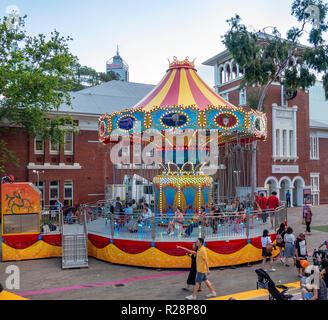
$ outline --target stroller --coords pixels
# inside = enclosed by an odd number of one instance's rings
[[[288,287],[285,286],[281,284],[276,285],[270,277],[267,272],[265,272],[261,267],[260,269],[256,269],[255,271],[258,277],[257,284],[257,289],[265,289],[269,291],[269,300],[291,300],[293,296],[285,293],[288,291]],[[283,290],[280,292],[278,288]]]
[[[328,259],[328,251],[326,250],[314,250],[313,253],[312,257],[313,261],[313,264],[318,266],[321,267],[321,263],[323,259]]]

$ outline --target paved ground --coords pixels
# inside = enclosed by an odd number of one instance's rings
[[[159,300],[183,300],[187,293],[181,290],[185,283],[188,273],[180,270],[158,270],[116,265],[94,259],[89,257],[89,269],[61,270],[61,259],[53,258],[49,259],[0,263],[0,281],[4,286],[6,277],[5,270],[8,265],[15,264],[20,268],[21,277],[20,290],[10,290],[15,293],[25,293],[24,296],[33,300],[50,299],[54,300],[83,299],[129,299],[148,300],[152,299]],[[212,269],[210,279],[218,295],[221,296],[256,289],[256,275],[254,270],[261,265],[257,263],[249,266],[243,266],[234,268]],[[286,268],[276,262],[274,267],[278,270],[270,275],[275,282],[281,280],[282,284],[298,281],[296,269],[292,267]],[[305,229],[302,223],[302,208],[292,208],[287,211],[289,224],[293,227],[296,235]],[[328,205],[313,208],[313,226],[328,225]],[[328,233],[313,230],[312,235],[307,237],[309,252],[318,247],[322,240],[328,238]],[[199,294],[198,299],[204,299],[207,291],[205,290]],[[115,287],[115,283],[124,283],[124,286]]]

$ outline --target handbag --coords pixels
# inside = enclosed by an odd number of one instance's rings
[[[304,218],[303,217],[302,224],[305,225],[306,223],[306,222]]]

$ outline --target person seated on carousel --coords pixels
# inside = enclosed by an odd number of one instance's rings
[[[201,207],[199,214],[194,214],[193,219],[193,220],[189,225],[186,230],[181,236],[188,237],[191,235],[194,228],[199,226],[201,225],[205,226],[207,225],[206,220],[206,215],[207,215],[204,207]]]
[[[144,225],[150,219],[152,215],[152,211],[150,209],[148,204],[146,203],[144,203],[144,207],[143,212],[137,219],[134,223],[132,227],[128,230],[131,232],[137,232],[138,230],[138,226],[139,224]]]
[[[75,216],[72,211],[71,209],[67,214],[66,216],[66,220],[68,224],[73,224],[74,222],[74,220],[73,220]]]
[[[217,234],[218,232],[218,226],[220,213],[220,209],[218,205],[215,205],[214,207],[213,205],[209,215],[209,221],[211,228],[212,226],[213,234]]]
[[[180,207],[177,207],[175,211],[174,215],[171,221],[169,221],[168,228],[166,232],[163,234],[172,235],[174,234],[174,229],[175,227],[179,227],[182,230],[185,219],[185,218],[182,211]]]
[[[124,208],[125,221],[128,222],[129,222],[132,216],[133,212],[132,204],[129,201],[126,205],[125,210]]]
[[[237,206],[235,201],[232,201],[230,206],[226,206],[229,208],[226,211],[228,215],[229,223],[233,225],[236,219],[237,213],[236,213],[238,208],[237,207]]]
[[[233,226],[234,232],[238,233],[240,232],[239,228],[241,223],[245,221],[246,219],[246,210],[242,204],[241,203],[237,203],[236,206],[236,216],[234,217],[234,221]]]

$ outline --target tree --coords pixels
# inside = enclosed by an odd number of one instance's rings
[[[4,174],[5,164],[8,160],[15,161],[14,153],[9,150],[2,136],[6,129],[14,127],[24,130],[27,134],[35,136],[39,135],[54,142],[63,143],[65,131],[74,130],[74,124],[71,117],[59,116],[56,112],[61,104],[71,105],[71,97],[69,92],[73,87],[73,77],[72,68],[77,62],[77,58],[69,52],[68,44],[71,38],[61,36],[55,29],[47,40],[45,35],[30,36],[24,29],[26,16],[18,19],[18,28],[10,28],[10,17],[0,18],[0,146],[0,173]]]
[[[119,80],[119,75],[111,71],[108,73],[98,72],[90,67],[86,66],[81,66],[78,62],[73,68],[73,75],[74,79],[72,92],[73,91],[78,91],[91,86],[95,86],[105,82],[108,82],[112,80]]]
[[[293,98],[295,91],[299,88],[304,90],[312,86],[316,80],[316,74],[322,74],[323,85],[326,97],[328,100],[328,48],[327,43],[324,39],[324,35],[328,28],[328,24],[326,18],[328,10],[328,4],[320,0],[294,0],[291,9],[291,15],[297,18],[299,25],[292,28],[286,33],[286,39],[283,39],[276,26],[271,35],[264,32],[254,32],[249,30],[241,22],[240,16],[236,15],[227,21],[230,26],[229,30],[223,37],[223,41],[235,61],[244,71],[244,77],[239,87],[243,88],[246,86],[259,85],[261,92],[258,101],[257,110],[263,111],[263,102],[269,88],[273,82],[280,82],[291,95]],[[255,140],[252,149],[252,193],[256,188],[256,152],[257,144]],[[307,46],[300,44],[300,39],[306,33],[308,33]],[[310,27],[310,31],[306,31],[306,27]]]

